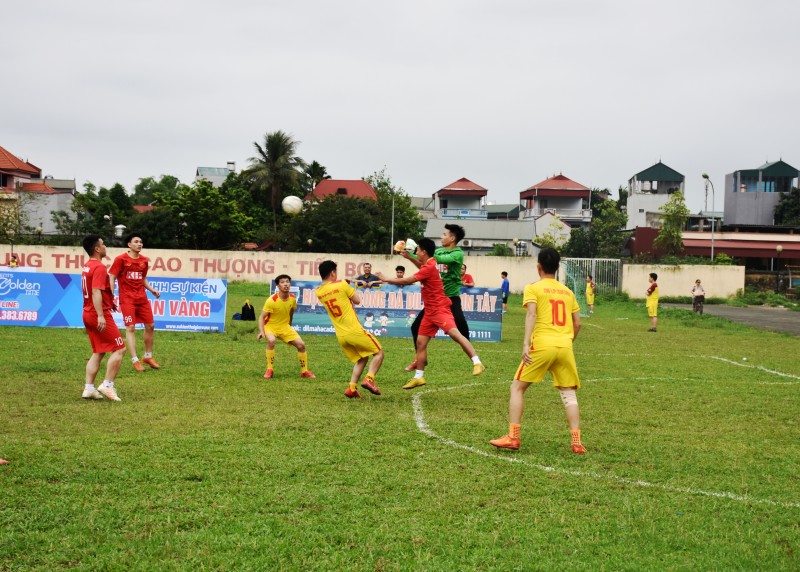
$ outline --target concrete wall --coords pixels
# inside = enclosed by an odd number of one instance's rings
[[[256,282],[267,282],[279,274],[286,273],[297,279],[318,280],[317,265],[326,258],[338,262],[340,277],[354,277],[362,273],[363,263],[370,262],[373,266],[373,272],[381,271],[394,276],[394,268],[398,265],[404,265],[408,272],[414,269],[413,264],[399,256],[266,252],[167,250],[149,249],[145,247],[143,254],[151,260],[150,276],[222,278]],[[534,259],[530,257],[511,257],[465,256],[465,263],[477,286],[498,288],[501,282],[500,271],[508,271],[511,292],[521,293],[525,285],[538,279]],[[80,274],[86,255],[81,247],[60,247],[29,245],[14,245],[14,251],[20,259],[20,266],[26,266],[42,272]],[[7,264],[10,254],[8,245],[0,245],[0,265]],[[127,250],[122,248],[108,248],[108,266],[117,255]]]
[[[700,279],[705,290],[707,297],[731,297],[736,295],[737,291],[744,288],[745,270],[744,266],[714,266],[692,265],[683,266],[663,265],[639,265],[625,264],[622,270],[622,290],[633,298],[641,299],[646,297],[646,291],[649,286],[648,277],[649,273],[654,272],[658,275],[659,296],[690,296],[692,288],[696,279]]]

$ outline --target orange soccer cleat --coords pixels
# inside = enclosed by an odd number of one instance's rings
[[[150,357],[146,357],[141,360],[141,361],[153,369],[160,369],[160,365],[156,362],[154,358]]]
[[[305,371],[300,373],[300,378],[316,379],[317,376],[310,371],[311,370],[307,370]]]
[[[273,369],[267,369],[264,375],[263,376],[264,379],[269,379],[273,378],[274,373]]]
[[[374,382],[367,379],[361,382],[361,387],[365,388],[370,392],[375,395],[381,395],[381,391]]]
[[[509,435],[505,435],[501,437],[490,441],[490,444],[498,448],[508,449],[513,450],[518,450],[520,447],[520,439],[512,437]]]
[[[344,393],[345,396],[349,398],[361,398],[357,390],[352,390],[348,387]]]
[[[140,372],[144,372],[145,370],[141,360],[138,360],[132,363],[132,364],[135,371]]]
[[[576,454],[586,454],[588,451],[582,444],[578,443],[576,444],[572,444],[571,447],[572,452]]]

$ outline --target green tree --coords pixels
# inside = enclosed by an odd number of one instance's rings
[[[265,134],[263,145],[256,141],[253,143],[257,154],[249,159],[250,165],[244,170],[243,175],[250,183],[252,188],[261,192],[265,198],[270,198],[265,202],[273,212],[273,229],[277,234],[277,213],[284,194],[289,190],[297,187],[300,181],[304,162],[296,153],[298,142],[284,132],[279,130],[274,132]]]
[[[352,253],[371,254],[385,251],[385,244],[388,240],[386,230],[376,223],[380,217],[380,206],[373,200],[331,195],[289,220],[282,245],[289,251],[320,251],[336,253]]]
[[[572,230],[568,241],[561,252],[562,256],[573,258],[590,258],[594,256],[594,249],[590,231],[582,227],[577,227]]]
[[[303,190],[306,194],[310,192],[323,180],[330,179],[331,177],[328,173],[326,168],[317,161],[313,161],[303,167],[304,181]]]
[[[158,207],[170,209],[171,215],[177,222],[177,243],[181,248],[204,249],[223,249],[235,246],[248,238],[247,229],[252,223],[249,217],[242,213],[237,203],[224,197],[218,188],[214,188],[209,181],[199,180],[188,186],[180,186],[175,198],[163,198],[157,195]]]
[[[142,233],[145,247],[150,248],[180,248],[178,237],[182,230],[179,219],[171,209],[163,206],[141,213],[136,213],[128,219],[128,230]]]
[[[122,211],[112,198],[111,191],[102,187],[98,192],[96,185],[86,181],[83,193],[77,193],[70,207],[70,212],[58,211],[51,213],[51,217],[59,233],[74,239],[89,234],[98,234],[105,237],[110,244],[113,237],[115,224],[123,224],[130,213]]]
[[[178,178],[170,175],[162,175],[158,182],[152,177],[141,178],[134,188],[134,192],[131,198],[134,205],[149,205],[153,203],[157,194],[165,198],[174,197],[177,193],[177,189],[181,184]]]
[[[619,258],[626,239],[624,231],[628,217],[618,208],[618,203],[611,198],[602,203],[599,207],[597,216],[593,217],[590,229],[590,239],[594,256],[606,258]]]
[[[393,184],[385,167],[363,179],[376,191],[378,208],[378,218],[367,223],[375,226],[375,235],[378,242],[370,252],[388,254],[392,252],[393,246],[393,241],[402,240],[417,236],[421,233],[423,221],[411,203],[411,199],[402,188]]]
[[[505,257],[514,256],[515,254],[513,250],[505,244],[501,243],[494,243],[491,251],[487,252],[487,256],[501,256]]]
[[[655,248],[667,254],[676,255],[680,254],[683,250],[683,239],[682,232],[690,213],[689,209],[686,206],[684,196],[682,192],[679,191],[674,193],[661,209],[662,213],[662,224],[658,235],[653,244]]]
[[[774,210],[774,216],[775,224],[781,225],[794,226],[800,225],[800,189],[796,188],[792,188],[790,192],[781,194],[779,201]]]

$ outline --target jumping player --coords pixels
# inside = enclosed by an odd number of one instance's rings
[[[445,295],[449,298],[451,303],[450,310],[455,321],[456,326],[463,337],[469,340],[469,327],[463,312],[461,305],[462,267],[464,259],[464,254],[458,243],[465,237],[465,231],[462,226],[454,224],[446,224],[441,237],[441,247],[436,249],[433,256],[436,263],[446,265],[446,271],[442,273],[442,279]],[[417,316],[411,327],[413,341],[416,352],[418,334],[425,312],[424,308]],[[402,250],[401,255],[412,262],[418,269],[423,264],[406,250]],[[408,371],[415,371],[417,364],[413,362],[404,369]]]
[[[548,371],[552,374],[554,387],[559,390],[565,409],[571,436],[572,453],[583,454],[587,452],[580,441],[579,411],[576,393],[580,383],[572,347],[581,327],[579,306],[572,291],[554,278],[559,266],[560,256],[554,248],[544,248],[538,255],[537,270],[541,279],[525,287],[523,305],[527,310],[522,356],[522,362],[518,368],[511,386],[509,406],[510,426],[508,435],[489,441],[494,447],[516,450],[520,448],[520,427],[524,406],[524,395],[531,383],[540,383]]]
[[[263,377],[268,380],[274,376],[275,344],[276,338],[296,348],[300,366],[300,377],[312,379],[317,377],[307,368],[308,360],[305,344],[299,335],[291,326],[294,312],[297,306],[296,297],[290,293],[291,277],[283,273],[274,279],[279,292],[267,298],[258,321],[259,332],[256,340],[266,338],[267,342],[266,356],[267,366],[266,372]]]
[[[83,320],[93,353],[86,366],[85,388],[82,395],[83,399],[100,399],[104,396],[113,401],[121,401],[116,392],[114,382],[126,350],[123,340],[111,314],[114,307],[114,298],[107,270],[102,261],[106,254],[106,248],[101,237],[97,235],[89,235],[84,238],[82,244],[90,258],[83,267],[81,280],[83,296]],[[95,379],[106,352],[113,352],[107,362],[105,378],[101,386],[95,389]]]
[[[596,284],[593,281],[592,275],[586,275],[586,301],[589,308],[589,314],[592,315],[593,313]]]
[[[651,319],[651,327],[648,332],[657,332],[657,317],[659,296],[658,292],[657,275],[656,273],[650,273],[648,279],[650,285],[646,292],[646,306],[648,313],[648,315]]]
[[[441,329],[460,345],[473,362],[473,375],[480,375],[485,369],[471,343],[458,329],[451,308],[451,299],[445,295],[442,279],[437,268],[434,254],[436,250],[434,242],[430,239],[425,238],[420,240],[416,252],[420,268],[416,274],[401,279],[384,277],[380,272],[377,276],[384,282],[397,285],[405,285],[421,282],[421,293],[424,306],[424,314],[422,318],[416,343],[415,375],[402,389],[410,389],[425,385],[424,370],[427,363],[427,346],[431,338]]]
[[[348,359],[354,363],[349,385],[344,394],[349,398],[360,398],[357,388],[358,381],[371,356],[373,356],[361,386],[376,395],[381,395],[380,390],[375,383],[375,379],[384,359],[384,352],[375,337],[367,332],[361,325],[355,312],[354,305],[360,303],[360,293],[345,280],[338,281],[336,263],[331,260],[325,260],[318,266],[322,283],[316,290],[317,298],[325,307],[336,331],[337,340]]]
[[[149,259],[141,254],[143,247],[143,240],[141,234],[132,231],[125,239],[129,251],[116,257],[109,271],[112,293],[115,287],[115,280],[119,285],[119,304],[126,330],[126,339],[134,369],[138,372],[146,371],[142,363],[154,369],[161,369],[153,357],[154,331],[154,319],[151,307],[145,291],[151,292],[156,298],[160,298],[160,292],[151,287],[147,279]],[[137,354],[135,328],[137,323],[144,324],[144,341],[145,351],[144,358],[140,361]]]

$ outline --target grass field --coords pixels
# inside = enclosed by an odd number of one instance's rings
[[[12,461],[0,469],[0,570],[162,570],[512,570],[581,569],[635,570],[734,569],[797,570],[800,566],[800,367],[797,338],[755,330],[681,310],[661,311],[658,334],[651,334],[644,307],[631,302],[599,302],[575,345],[583,386],[579,394],[586,456],[571,455],[562,403],[548,381],[528,391],[520,452],[495,451],[486,441],[507,431],[508,386],[519,358],[524,319],[519,297],[512,297],[502,344],[476,344],[488,371],[473,379],[468,360],[452,342],[432,341],[426,387],[413,393],[399,388],[409,377],[402,369],[412,356],[410,340],[382,339],[388,357],[377,381],[385,395],[349,401],[342,396],[351,369],[333,337],[305,336],[315,380],[298,379],[295,351],[279,346],[275,380],[263,380],[265,344],[257,342],[254,322],[231,322],[226,334],[156,333],[156,355],[164,369],[135,375],[127,358],[116,383],[122,403],[81,401],[83,370],[90,351],[83,330],[0,328],[0,456]],[[229,317],[248,296],[260,310],[263,286],[230,284]]]

